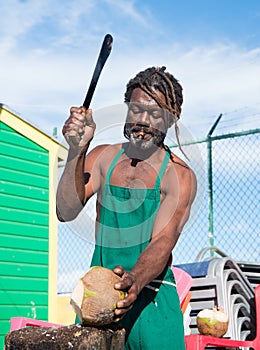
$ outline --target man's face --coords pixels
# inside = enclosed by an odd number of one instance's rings
[[[129,138],[132,144],[138,146],[143,149],[149,149],[155,146],[160,146],[163,142],[168,128],[167,115],[167,111],[165,111],[159,106],[155,100],[140,88],[137,88],[133,90],[130,102],[128,105],[128,112],[125,127],[125,132]],[[158,97],[165,103],[165,97],[159,90],[154,90]]]

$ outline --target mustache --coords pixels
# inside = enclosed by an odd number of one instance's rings
[[[150,135],[154,136],[156,134],[155,130],[153,130],[147,126],[142,124],[130,124],[129,127],[129,131],[132,132],[143,132]]]
[[[135,133],[139,133],[144,132],[144,133],[152,135],[155,144],[159,146],[161,144],[162,144],[166,136],[166,133],[153,128],[151,128],[148,126],[140,123],[134,124],[136,123],[130,123],[126,122],[124,126],[124,130],[123,132],[125,137],[129,140],[130,140],[131,136],[131,134]]]

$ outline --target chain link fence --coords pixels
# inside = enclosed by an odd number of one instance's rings
[[[201,204],[200,210],[194,221],[187,231],[181,237],[175,250],[174,258],[174,263],[178,264],[195,261],[203,248],[209,247],[216,247],[234,260],[239,261],[260,262],[260,241],[259,220],[260,216],[259,207],[259,135],[260,129],[252,130],[251,131],[212,137],[211,141],[212,145],[212,156],[209,160],[208,139],[200,141],[200,150],[205,161],[204,168],[206,171],[206,181],[204,189],[199,189],[205,191],[205,195]],[[212,162],[212,174],[209,174],[209,166],[211,160]],[[202,177],[202,173],[195,172],[198,178]],[[210,189],[213,190],[210,197]],[[209,205],[212,198],[212,206]],[[212,188],[209,187],[212,182]]]
[[[195,159],[191,163],[198,180],[198,194],[192,210],[190,219],[183,232],[173,252],[173,263],[178,264],[194,262],[203,248],[208,247],[216,247],[236,261],[260,262],[259,201],[259,136],[260,128],[250,131],[211,137],[182,146],[187,154],[195,154]],[[71,223],[59,223],[58,252],[58,293],[70,293],[77,281],[86,271],[89,267],[94,246],[95,208],[95,198],[93,198],[77,219]],[[198,152],[201,160],[196,161]],[[214,254],[210,250],[208,254]],[[177,148],[173,151],[178,153]]]
[[[214,170],[214,206],[213,210],[214,224],[214,244],[221,249],[228,255],[239,261],[245,261],[260,262],[260,234],[259,229],[260,225],[259,200],[259,133],[251,133],[240,136],[223,139],[219,139],[214,142],[213,158]]]

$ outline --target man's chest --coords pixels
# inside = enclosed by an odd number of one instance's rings
[[[136,159],[123,159],[117,163],[113,170],[111,175],[110,184],[116,186],[132,188],[154,188],[158,174],[159,170],[157,164],[154,165],[150,163],[144,161],[140,161]]]

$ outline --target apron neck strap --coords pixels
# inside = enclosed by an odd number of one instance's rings
[[[116,164],[120,157],[124,152],[124,148],[122,147],[116,155],[112,161],[109,168],[106,178],[106,184],[110,184],[110,180],[112,175],[112,173]]]
[[[154,188],[160,188],[160,184],[165,171],[169,160],[170,158],[170,154],[167,150],[166,153],[164,157],[164,159],[161,166],[156,180]]]

